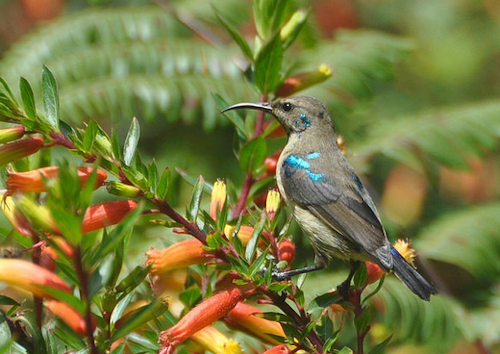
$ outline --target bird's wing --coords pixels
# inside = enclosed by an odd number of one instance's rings
[[[374,205],[358,178],[352,170],[348,168],[343,171],[335,171],[343,174],[351,181],[343,181],[332,178],[332,172],[321,172],[320,166],[325,166],[320,159],[308,159],[306,155],[299,157],[291,154],[284,162],[281,172],[281,179],[286,196],[301,207],[307,209],[331,227],[338,233],[350,240],[372,258],[379,261],[386,268],[390,269],[392,265],[392,259],[386,236],[379,217]]]

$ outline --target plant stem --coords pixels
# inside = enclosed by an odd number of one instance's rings
[[[178,213],[168,204],[164,202],[157,198],[151,200],[159,209],[162,213],[168,216],[173,220],[181,224],[186,230],[190,234],[196,238],[203,243],[206,244],[206,240],[207,236],[204,232],[200,230],[196,224],[190,222]]]
[[[293,319],[297,326],[300,331],[304,330],[309,323],[310,319],[305,312],[301,307],[297,305],[299,310],[300,314],[295,311],[286,301],[286,297],[279,296],[275,293],[268,290],[264,286],[259,289],[270,298],[275,306],[279,308],[288,316]],[[315,331],[311,330],[307,336],[309,340],[314,346],[319,354],[323,352],[323,344],[324,344]]]
[[[247,173],[245,176],[244,180],[240,197],[236,206],[234,210],[233,211],[233,216],[234,218],[238,218],[242,213],[244,209],[249,193],[250,189],[253,184],[253,177],[251,173]]]
[[[364,354],[364,340],[370,329],[370,325],[367,325],[366,329],[364,329],[361,333],[359,330],[357,326],[356,327],[357,349],[357,354]],[[355,320],[359,319],[362,315],[364,310],[362,305],[361,298],[361,294],[363,290],[364,289],[355,289],[354,291],[353,289],[355,296],[355,304],[354,312]]]
[[[84,317],[86,325],[87,335],[91,354],[99,354],[96,346],[93,334],[92,315],[91,308],[91,299],[89,298],[88,287],[88,275],[83,267],[82,260],[82,254],[81,249],[78,245],[75,250],[75,269],[79,280],[80,286],[80,295],[81,301],[85,303],[85,312]]]

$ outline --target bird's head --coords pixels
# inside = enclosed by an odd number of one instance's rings
[[[313,130],[328,131],[333,129],[331,120],[327,110],[321,102],[311,97],[303,96],[294,96],[296,97],[280,98],[268,103],[241,103],[233,105],[225,109],[222,113],[235,109],[253,109],[262,110],[273,115],[282,125],[289,135],[294,133],[299,134],[308,130]]]

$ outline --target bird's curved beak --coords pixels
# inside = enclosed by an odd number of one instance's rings
[[[272,108],[270,104],[270,103],[265,102],[263,103],[241,103],[235,104],[221,111],[221,113],[224,113],[231,110],[238,109],[250,109],[261,110],[270,113],[272,113]]]

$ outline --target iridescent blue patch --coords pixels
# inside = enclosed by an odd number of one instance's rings
[[[321,154],[318,152],[313,152],[309,153],[307,156],[306,154],[306,158],[310,159],[314,159],[319,158]]]
[[[302,114],[301,112],[300,116],[299,116],[302,122],[306,128],[309,127],[310,127],[311,123],[310,125],[310,121],[303,112]]]

